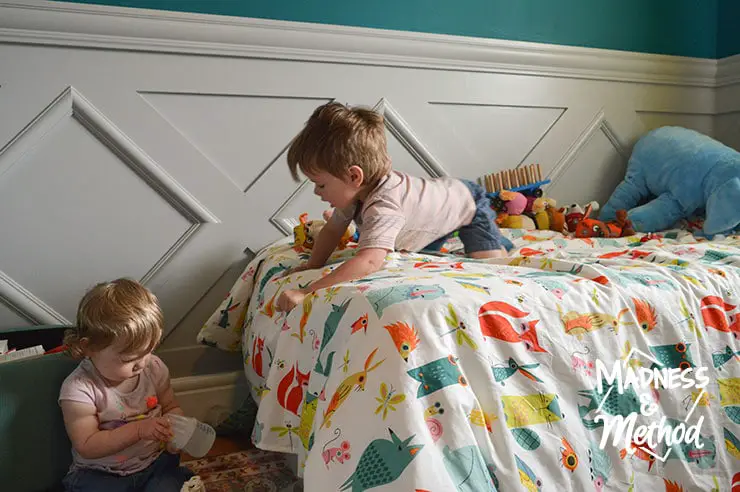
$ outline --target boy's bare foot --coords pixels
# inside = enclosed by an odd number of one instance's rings
[[[468,255],[470,258],[477,259],[498,258],[507,256],[507,251],[503,248],[497,250],[489,250],[483,251],[473,252]]]

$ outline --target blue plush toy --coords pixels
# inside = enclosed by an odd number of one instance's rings
[[[614,220],[617,210],[626,209],[636,231],[655,232],[668,229],[681,219],[701,211],[705,211],[704,234],[709,236],[732,231],[740,225],[740,153],[701,133],[680,127],[661,127],[650,132],[637,142],[629,161],[625,178],[618,186],[600,212],[599,220]]]

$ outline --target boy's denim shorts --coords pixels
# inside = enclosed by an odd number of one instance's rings
[[[471,223],[458,229],[459,237],[464,246],[466,254],[482,251],[497,250],[503,247],[508,251],[513,249],[513,243],[503,236],[495,222],[496,214],[492,209],[490,201],[483,187],[474,182],[466,180],[461,180],[468,188],[477,207]],[[423,251],[439,251],[444,244],[452,235],[452,232],[436,240],[423,249]]]

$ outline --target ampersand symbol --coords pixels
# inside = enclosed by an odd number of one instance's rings
[[[656,413],[658,409],[658,405],[654,403],[652,398],[649,395],[643,394],[640,397],[640,411],[643,416],[650,416]]]

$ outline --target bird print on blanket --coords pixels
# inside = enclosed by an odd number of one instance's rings
[[[307,391],[300,414],[300,421],[299,426],[296,432],[305,450],[310,450],[313,446],[314,437],[313,426],[314,418],[316,414],[319,401],[317,394],[309,393]]]
[[[671,450],[666,459],[666,463],[669,460],[680,460],[696,464],[699,469],[706,469],[715,467],[716,453],[715,441],[713,436],[699,435],[695,441],[685,442],[688,440],[672,443],[670,446],[663,442],[663,449],[657,454],[665,456],[669,448]],[[665,427],[672,430],[679,426],[680,421],[673,418],[667,418],[665,422]]]
[[[724,351],[719,351],[712,354],[712,358],[713,364],[716,369],[720,369],[729,362],[734,359],[740,362],[740,350],[734,351],[730,346],[726,346]]]
[[[406,362],[408,362],[409,355],[416,349],[419,343],[419,339],[416,329],[412,326],[406,323],[399,321],[399,322],[384,326],[390,335],[397,350],[402,359]]]
[[[493,366],[492,371],[496,381],[504,385],[504,381],[506,380],[515,374],[518,373],[535,382],[542,383],[543,381],[532,373],[531,369],[535,369],[540,366],[537,363],[520,365],[515,359],[510,357],[506,365]]]
[[[588,451],[589,467],[591,475],[591,479],[596,492],[603,492],[610,479],[612,471],[612,463],[611,459],[606,451],[601,449],[596,442],[591,441]]]
[[[340,305],[332,304],[332,310],[324,324],[324,329],[317,359],[316,365],[314,369],[317,372],[325,376],[328,376],[333,360],[334,352],[329,353],[323,365],[321,360],[324,350],[333,337],[336,332],[340,322],[347,310],[351,299],[347,299]]]
[[[201,341],[226,350],[238,334],[252,396],[260,402],[253,438],[263,450],[295,452],[308,489],[354,492],[525,491],[569,490],[638,492],[648,490],[725,492],[740,466],[740,320],[740,235],[717,242],[675,234],[584,241],[565,238],[552,231],[527,231],[514,240],[518,249],[507,259],[482,262],[455,258],[463,268],[436,266],[447,259],[419,253],[390,252],[383,269],[374,275],[316,292],[293,312],[270,318],[261,314],[282,291],[303,287],[327,274],[326,268],[278,278],[281,270],[301,262],[286,242],[260,252],[208,321]],[[663,416],[682,423],[693,403],[698,403],[688,425],[704,417],[699,448],[695,443],[673,443],[666,462],[650,461],[635,442],[600,445],[600,438],[617,416],[641,415],[641,404],[650,398],[661,409],[655,418],[638,417],[638,424],[658,423]],[[639,371],[707,368],[708,385],[703,396],[694,388],[665,389],[627,386],[621,394],[596,368],[599,360],[609,369],[614,363]],[[668,449],[663,441],[649,447],[662,457]],[[628,361],[626,353],[640,350]]]
[[[728,451],[733,458],[740,461],[740,440],[728,429],[723,427],[723,433],[724,437],[725,445]]]
[[[587,415],[592,411],[598,409],[601,405],[601,411],[609,415],[616,416],[629,417],[630,414],[639,412],[641,403],[640,399],[632,385],[626,386],[621,394],[618,390],[616,381],[611,383],[611,385],[605,378],[602,382],[601,392],[598,388],[591,388],[578,391],[578,395],[588,399],[587,405],[578,405],[579,415],[584,426],[591,430],[595,429],[604,425],[603,419],[598,422],[594,419],[586,419]]]
[[[520,482],[528,492],[540,492],[542,489],[542,482],[540,478],[538,478],[534,472],[519,456],[515,455],[516,464],[518,469]]]
[[[368,380],[368,373],[375,370],[384,363],[386,359],[383,359],[373,365],[372,362],[379,348],[375,348],[369,355],[365,361],[364,369],[345,378],[336,389],[324,414],[321,428],[327,427],[331,425],[331,419],[334,414],[339,408],[349,397],[354,391],[364,391]]]
[[[410,443],[416,436],[412,436],[403,441],[397,437],[393,430],[388,428],[391,439],[374,439],[363,452],[354,472],[341,487],[340,491],[362,492],[369,489],[390,483],[398,479],[411,462],[416,458],[419,452],[423,449],[425,445],[411,445]]]

